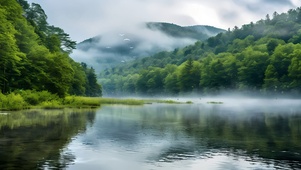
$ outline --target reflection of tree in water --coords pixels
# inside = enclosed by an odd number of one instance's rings
[[[173,144],[161,151],[159,156],[153,159],[164,160],[185,159],[185,155],[195,155],[196,150],[200,156],[210,150],[215,150],[238,154],[242,156],[246,156],[246,159],[257,159],[272,160],[275,165],[279,162],[286,163],[292,168],[300,167],[301,157],[301,112],[289,113],[281,113],[266,109],[256,108],[252,110],[244,109],[237,110],[229,108],[224,108],[218,105],[210,107],[206,107],[193,105],[189,106],[170,106],[162,105],[155,107],[149,107],[148,110],[141,111],[137,110],[135,114],[140,115],[143,121],[140,128],[157,130],[161,134],[173,134],[174,137]],[[179,143],[178,139],[182,139],[185,138],[193,143]]]
[[[278,114],[280,113],[266,112],[238,112],[234,110],[224,110],[213,107],[211,110],[204,111],[200,115],[200,121],[197,126],[195,122],[196,119],[192,117],[190,124],[195,124],[194,129],[186,128],[187,134],[192,135],[201,143],[204,144],[204,139],[207,139],[207,148],[233,150],[244,150],[251,157],[255,155],[261,157],[278,161],[285,161],[292,167],[300,167],[301,155],[301,134],[300,130],[301,120],[301,114],[297,113],[294,115],[288,115],[288,113]],[[187,120],[184,123],[188,125]],[[299,162],[299,165],[294,163]]]
[[[85,131],[87,123],[93,123],[95,116],[95,111],[91,110],[81,111],[69,111],[65,110],[57,111],[47,111],[42,110],[38,111],[33,111],[17,112],[6,115],[0,115],[0,169],[44,169],[47,167],[61,169],[69,165],[75,159],[73,155],[67,152],[62,154],[62,150],[71,140],[74,136]]]

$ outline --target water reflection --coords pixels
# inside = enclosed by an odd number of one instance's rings
[[[89,165],[90,169],[97,169],[98,166],[104,169],[124,169],[124,167],[139,169],[195,169],[196,166],[204,167],[208,166],[211,169],[242,169],[249,168],[253,169],[296,168],[301,168],[301,114],[300,109],[301,105],[290,105],[289,109],[284,109],[280,110],[272,106],[264,106],[252,108],[235,107],[227,105],[211,105],[205,104],[183,105],[166,105],[149,105],[142,107],[114,106],[107,106],[102,108],[97,114],[94,126],[81,136],[69,147],[74,149],[75,154],[80,161],[71,166],[70,169],[80,169],[81,166]],[[90,160],[85,158],[89,155],[93,155],[98,159]],[[82,157],[82,149],[83,147],[86,153]],[[81,149],[77,151],[77,147]]]
[[[13,169],[46,169],[50,167],[61,169],[100,169],[104,170],[127,169],[147,170],[154,169],[177,169],[181,170],[196,169],[301,169],[301,102],[296,100],[285,103],[276,101],[254,101],[256,100],[238,104],[233,102],[216,105],[208,104],[204,102],[195,102],[191,105],[187,104],[172,105],[164,104],[153,104],[141,106],[122,106],[118,105],[104,106],[96,112],[59,114],[52,114],[36,115],[24,113],[17,115],[0,115],[0,129],[1,134],[0,143],[1,166]],[[14,119],[20,116],[20,120]]]
[[[75,157],[72,153],[63,149],[65,145],[69,143],[74,136],[85,131],[87,123],[93,123],[95,115],[95,111],[86,111],[82,114],[80,111],[64,110],[53,111],[39,110],[29,110],[31,111],[15,112],[0,115],[0,169],[54,169],[61,169],[65,168],[74,161]]]

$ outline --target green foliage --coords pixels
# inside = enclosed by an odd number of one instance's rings
[[[270,64],[267,68],[265,72],[265,75],[263,87],[266,89],[264,90],[275,90],[276,92],[278,85],[279,87],[279,84],[278,75],[274,66]]]
[[[79,133],[85,131],[87,125],[95,119],[95,110],[89,109],[75,109],[45,110],[39,110],[35,109],[33,110],[18,111],[5,115],[5,117],[0,115],[0,127],[1,139],[13,139],[1,142],[1,154],[8,153],[6,156],[1,156],[1,169],[16,169],[16,160],[17,162],[18,169],[44,169],[45,165],[51,167],[59,167],[59,169],[66,169],[68,163],[72,163],[74,159],[69,157],[63,161],[62,160],[60,155],[61,149],[69,143],[71,139]],[[46,161],[50,159],[53,161]]]
[[[30,105],[38,105],[44,102],[50,102],[55,100],[59,100],[59,97],[55,94],[53,94],[47,91],[43,91],[27,90],[19,90],[21,91],[17,91],[16,93],[21,95],[25,102]]]
[[[45,101],[43,102],[38,106],[44,109],[63,109],[64,107],[61,103],[61,102],[56,100],[53,100],[49,101]]]
[[[7,95],[2,95],[4,94],[0,93],[0,110],[20,110],[26,108],[27,106],[26,102],[24,100],[20,94],[11,93]]]
[[[143,105],[144,103],[144,101],[143,100],[129,99],[118,99],[114,98],[116,99],[112,98],[101,98],[100,101],[101,104],[118,104],[133,105]]]
[[[9,0],[11,1],[0,0],[0,57],[0,89],[3,94],[7,94],[13,91],[20,90],[48,91],[62,98],[68,94],[77,95],[102,96],[101,86],[97,83],[95,73],[93,69],[88,69],[82,65],[72,60],[69,55],[75,47],[76,43],[70,39],[69,35],[60,28],[54,26],[50,26],[47,21],[47,15],[40,5],[35,3],[29,4],[24,0]],[[41,99],[33,99],[29,102],[33,104]]]
[[[17,66],[21,59],[21,54],[17,46],[15,37],[14,36],[17,32],[14,27],[12,23],[9,20],[8,15],[9,13],[4,9],[0,8],[0,48],[1,46],[0,55],[0,69],[1,67],[0,74],[0,83],[1,93],[5,93],[11,90],[10,83],[13,79],[13,76],[21,74],[20,73],[18,66]],[[2,1],[0,4],[2,8]]]
[[[207,104],[223,104],[223,102],[212,101],[208,101]]]
[[[70,107],[70,106],[73,107],[99,107],[100,105],[100,98],[85,97],[75,96],[68,96],[64,98],[63,104]]]
[[[187,38],[203,40],[207,39],[210,35],[214,35],[220,32],[223,32],[224,30],[208,26],[198,26],[182,27],[174,24],[166,23],[150,22],[146,24],[147,27],[153,30],[159,30],[170,36],[174,37]]]
[[[102,88],[100,84],[98,84],[97,79],[95,72],[95,71],[92,67],[90,68],[89,69],[85,63],[81,63],[81,64],[86,75],[86,82],[85,87],[86,91],[85,94],[87,96],[94,97],[98,97],[102,96]]]
[[[222,90],[237,90],[270,91],[284,93],[301,92],[301,73],[300,69],[301,57],[301,37],[301,7],[290,10],[286,13],[279,14],[274,13],[273,17],[266,16],[266,20],[260,20],[255,23],[246,24],[239,28],[235,26],[233,29],[210,38],[203,42],[197,42],[193,45],[188,46],[182,49],[175,49],[174,51],[158,53],[150,57],[139,59],[111,69],[108,69],[101,73],[101,80],[105,94],[110,95],[107,90],[114,92],[114,95],[121,95],[126,94],[130,91],[132,95],[135,89],[135,94],[156,95],[160,95],[164,94],[175,95],[190,92],[218,92]],[[134,74],[136,78],[131,84],[131,90],[125,86],[127,80],[123,77],[130,77]]]
[[[199,80],[198,82],[200,75],[200,70],[196,69],[194,71],[193,60],[191,58],[186,61],[184,66],[181,70],[180,74],[179,79],[180,90],[184,92],[188,92],[196,88],[198,88]]]

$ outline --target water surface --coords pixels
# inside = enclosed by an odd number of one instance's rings
[[[0,169],[100,169],[104,170],[127,169],[147,170],[158,169],[168,170],[173,169],[185,170],[196,169],[301,169],[301,102],[297,100],[236,100],[221,99],[224,104],[209,104],[203,99],[193,99],[195,104],[152,104],[141,106],[130,106],[112,105],[102,106],[99,110],[79,111],[64,111],[60,113],[52,111],[36,111],[18,112],[6,114],[0,114]]]

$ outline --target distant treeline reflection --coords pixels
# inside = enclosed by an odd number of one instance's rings
[[[62,150],[66,144],[68,144],[74,136],[85,131],[87,124],[92,124],[95,118],[95,110],[75,111],[77,110],[53,110],[49,111],[45,110],[28,110],[30,111],[14,112],[6,114],[0,114],[0,158],[1,156],[0,165],[0,169],[45,169],[45,167],[54,168],[64,168],[74,160],[74,156],[71,154],[61,154]]]

